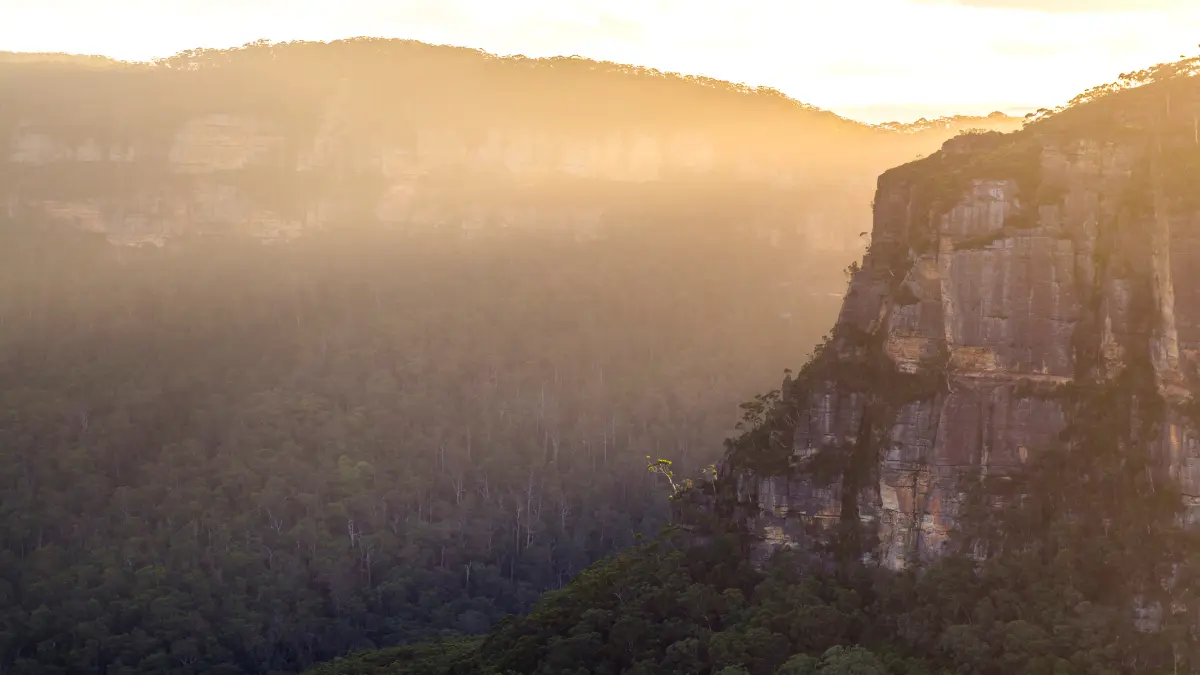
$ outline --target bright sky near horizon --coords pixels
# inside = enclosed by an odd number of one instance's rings
[[[256,40],[324,40],[367,35],[476,47],[498,54],[577,55],[774,87],[798,99],[864,121],[908,120],[957,113],[1017,112],[1060,104],[1088,87],[1116,79],[1118,74],[1200,51],[1200,0],[725,0],[418,0],[0,0],[0,50],[90,53],[140,61],[195,47],[230,47]]]

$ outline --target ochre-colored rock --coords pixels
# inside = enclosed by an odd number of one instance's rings
[[[871,249],[852,279],[832,337],[795,381],[785,381],[771,448],[749,440],[733,446],[722,470],[736,515],[756,536],[757,560],[782,547],[813,547],[828,542],[834,525],[861,524],[863,554],[893,570],[942,554],[952,542],[970,478],[1009,472],[1052,444],[1073,442],[1068,429],[1082,425],[1074,393],[1081,387],[1103,387],[1145,376],[1146,390],[1128,394],[1113,415],[1129,417],[1140,431],[1118,442],[1152,452],[1163,475],[1181,485],[1190,520],[1200,512],[1200,436],[1189,405],[1200,383],[1200,204],[1192,195],[1200,176],[1174,173],[1183,153],[1200,154],[1200,142],[1164,146],[1148,133],[1110,127],[1078,129],[1068,113],[1014,134],[982,134],[955,138],[934,156],[885,173],[878,181]],[[1171,112],[1191,135],[1194,108]]]

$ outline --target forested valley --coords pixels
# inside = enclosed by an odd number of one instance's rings
[[[778,386],[785,368],[803,360],[834,320],[846,280],[843,270],[865,247],[874,177],[888,166],[931,151],[963,127],[1016,121],[957,118],[909,126],[868,127],[762,89],[576,58],[498,58],[472,50],[367,39],[190,51],[151,65],[51,55],[0,55],[0,351],[0,673],[292,673],[345,654],[491,630],[504,615],[526,613],[544,591],[561,588],[594,561],[655,536],[671,519],[663,477],[646,471],[646,456],[670,457],[679,476],[698,474],[718,459],[747,399]],[[464,154],[425,126],[447,123],[472,144],[504,123],[569,134],[714,130],[717,146],[768,153],[782,166],[740,178],[728,158],[708,175],[663,173],[654,180],[523,174],[518,179],[491,164],[444,164]],[[247,232],[269,205],[273,219],[320,220],[293,239],[266,243]],[[384,142],[406,163],[397,193],[417,195],[402,208],[389,206]],[[300,150],[314,132],[337,146],[324,165],[298,170]],[[326,100],[337,90],[347,135],[321,132]],[[199,133],[178,132],[197,117]]]
[[[738,416],[738,402],[782,378],[780,365],[803,357],[839,298],[771,292],[789,255],[711,223],[619,231],[606,241],[580,243],[569,237],[474,239],[402,236],[375,231],[318,236],[279,246],[216,239],[161,249],[119,249],[92,235],[9,230],[0,249],[0,430],[2,655],[12,672],[285,672],[354,650],[429,638],[445,631],[480,632],[505,613],[523,612],[544,589],[560,587],[593,560],[657,532],[667,519],[664,485],[646,472],[646,454],[669,456],[687,473],[715,461]]]

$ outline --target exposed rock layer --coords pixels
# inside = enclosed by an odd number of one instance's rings
[[[1191,396],[1200,384],[1200,246],[1200,210],[1177,172],[1200,146],[1165,135],[1172,114],[1192,124],[1191,112],[1177,110],[1155,125],[1145,124],[1123,133],[1061,133],[1063,126],[1037,125],[1016,134],[969,135],[951,141],[935,156],[885,173],[878,182],[872,247],[852,279],[832,338],[795,381],[785,381],[769,441],[746,440],[733,448],[723,470],[741,518],[757,536],[759,559],[781,547],[808,546],[847,529],[865,534],[863,554],[894,570],[943,553],[952,542],[970,477],[1008,472],[1048,445],[1074,442],[1071,430],[1083,426],[1077,393],[1085,388],[1120,388],[1123,405],[1108,414],[1130,417],[1132,433],[1120,443],[1153,454],[1163,475],[1177,480],[1190,508],[1200,501],[1200,437],[1189,413]]]
[[[932,149],[958,125],[1015,126],[1012,118],[963,119],[914,131],[868,127],[796,103],[774,93],[579,59],[500,59],[478,52],[398,41],[354,40],[328,44],[299,43],[183,53],[154,67],[114,66],[102,69],[0,64],[0,216],[27,223],[63,223],[103,234],[117,244],[159,244],[179,235],[244,234],[270,241],[295,237],[307,230],[367,222],[392,227],[443,228],[471,235],[490,228],[553,229],[588,240],[631,211],[675,210],[680,205],[739,213],[749,233],[806,251],[856,255],[863,243],[858,215],[879,170]],[[835,152],[845,142],[857,150]]]

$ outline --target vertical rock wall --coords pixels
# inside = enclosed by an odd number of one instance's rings
[[[1008,472],[1051,444],[1067,442],[1078,388],[1113,386],[1122,378],[1145,376],[1150,394],[1114,414],[1137,416],[1154,427],[1149,438],[1122,439],[1159,455],[1163,472],[1179,481],[1189,505],[1200,502],[1200,438],[1186,408],[1197,385],[1200,291],[1200,213],[1167,194],[1155,174],[1155,155],[1145,144],[1053,139],[1023,132],[1011,135],[965,136],[948,143],[938,155],[884,174],[878,184],[872,247],[852,279],[832,338],[795,381],[785,382],[776,433],[789,430],[790,442],[744,443],[731,451],[724,468],[740,514],[758,538],[758,559],[781,547],[811,546],[833,538],[833,528],[863,533],[862,550],[886,567],[897,569],[943,553],[951,541],[970,477]],[[1157,406],[1166,411],[1152,418],[1144,411]]]

